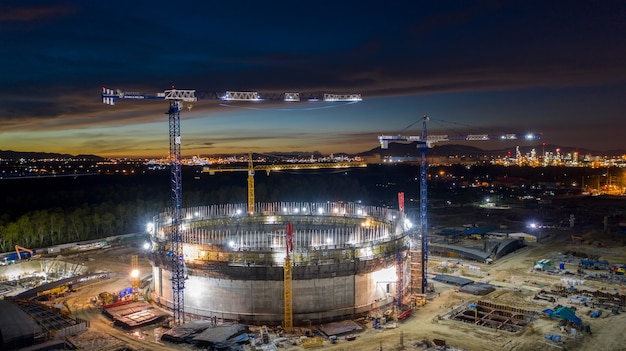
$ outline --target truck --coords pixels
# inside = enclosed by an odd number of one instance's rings
[[[611,274],[618,275],[624,275],[626,272],[626,267],[623,265],[617,266],[619,265],[611,265],[609,270]]]

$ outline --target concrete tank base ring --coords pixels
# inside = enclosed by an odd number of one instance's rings
[[[293,223],[292,286],[293,324],[323,323],[364,316],[373,310],[389,308],[397,298],[398,276],[404,277],[402,295],[410,284],[407,257],[410,224],[403,213],[395,210],[350,203],[288,203],[278,202],[256,204],[257,213],[247,215],[245,204],[220,205],[183,209],[183,222],[181,226],[185,264],[184,306],[186,315],[201,318],[216,318],[224,320],[238,320],[242,323],[280,325],[284,317],[284,271],[286,223]],[[162,213],[155,217],[151,256],[154,286],[152,297],[158,304],[171,309],[173,292],[170,265],[170,213]]]

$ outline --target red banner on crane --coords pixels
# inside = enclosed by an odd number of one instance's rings
[[[399,210],[400,212],[404,212],[405,205],[404,202],[404,192],[399,192],[398,194],[398,198]]]
[[[289,222],[287,223],[286,224],[286,252],[288,258],[291,252],[293,252],[293,223]]]

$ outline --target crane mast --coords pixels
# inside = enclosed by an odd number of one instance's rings
[[[428,167],[426,154],[428,146],[425,142],[419,143],[420,155],[420,235],[420,239],[422,255],[420,260],[421,274],[421,289],[418,293],[422,294],[426,293],[427,285],[427,279],[428,245],[428,227],[427,204],[428,197],[427,188],[427,169]],[[421,140],[427,140],[427,126],[428,116],[424,115],[422,123],[422,127]]]
[[[410,260],[411,294],[425,294],[428,286],[427,277],[428,251],[428,209],[427,204],[428,200],[427,183],[428,177],[427,172],[428,168],[427,155],[427,151],[434,143],[454,140],[463,141],[514,140],[533,140],[541,138],[541,135],[532,133],[524,134],[511,133],[507,134],[494,134],[442,135],[428,135],[427,130],[427,124],[429,117],[425,114],[422,119],[422,130],[420,136],[386,135],[382,135],[378,137],[382,149],[387,149],[390,141],[416,142],[420,151],[420,196],[419,215],[420,223],[419,238],[415,238],[414,233],[411,237],[409,254]],[[404,281],[403,273],[398,269],[399,274],[398,281]],[[421,243],[419,249],[416,244],[417,242]]]
[[[404,259],[402,251],[397,253],[396,260],[396,272],[397,282],[396,301],[396,305],[398,309],[402,309],[404,305],[404,300],[403,302],[404,294]],[[404,192],[398,192],[398,207],[400,212],[404,213]],[[410,251],[410,245],[409,248]]]
[[[184,272],[184,258],[181,228],[182,222],[182,185],[181,152],[180,113],[182,101],[178,99],[170,99],[169,116],[170,169],[170,190],[172,205],[172,228],[171,239],[172,253],[171,258],[173,301],[174,323],[178,325],[184,323],[184,285],[185,281]]]
[[[183,90],[174,88],[157,93],[131,92],[102,87],[102,103],[109,105],[114,105],[118,99],[137,100],[169,100],[169,108],[168,113],[169,121],[170,190],[172,211],[171,256],[173,322],[177,325],[183,324],[185,319],[184,312],[185,266],[183,249],[182,228],[182,179],[180,113],[184,102],[194,102],[198,100],[212,100],[257,102],[267,100],[271,100],[287,102],[300,102],[304,96],[307,101],[344,102],[355,102],[362,101],[361,94],[338,94],[272,93],[244,92],[228,91],[224,93],[214,92],[199,92],[195,90]],[[254,169],[252,169],[247,183],[254,189],[253,179]],[[253,163],[250,159],[250,169]],[[249,198],[249,203],[255,201]]]
[[[293,306],[292,271],[291,253],[293,252],[293,223],[286,223],[286,254],[284,264],[284,331],[291,334],[293,327]]]

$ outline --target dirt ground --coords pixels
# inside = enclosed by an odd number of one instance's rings
[[[557,304],[569,306],[569,298],[562,298],[555,302],[532,299],[541,288],[547,290],[566,286],[561,275],[532,271],[533,264],[539,260],[556,256],[569,250],[597,255],[614,263],[626,263],[626,247],[621,239],[588,231],[550,229],[543,232],[539,243],[534,243],[489,265],[453,259],[438,257],[429,257],[429,271],[431,275],[442,273],[451,274],[497,285],[497,290],[485,296],[477,296],[461,292],[456,287],[432,281],[434,290],[430,295],[426,305],[415,310],[410,318],[397,324],[397,328],[381,329],[372,329],[370,323],[363,319],[359,321],[365,328],[357,336],[356,340],[348,341],[340,338],[335,345],[325,341],[320,350],[349,351],[357,350],[368,351],[391,350],[426,350],[422,340],[442,339],[452,349],[472,351],[501,350],[511,351],[538,350],[626,350],[626,311],[616,315],[604,309],[599,318],[592,318],[588,315],[592,307],[577,306],[576,314],[591,329],[591,333],[580,333],[575,337],[559,329],[559,320],[539,316],[522,332],[514,333],[478,326],[449,319],[448,314],[453,309],[480,300],[531,310],[541,311],[547,308],[555,308]],[[78,337],[76,341],[82,341],[85,349],[95,349],[99,340],[108,340],[109,346],[116,342],[137,350],[198,350],[190,345],[163,344],[158,338],[163,329],[151,327],[133,331],[126,331],[114,326],[91,301],[100,291],[118,291],[130,285],[129,269],[130,265],[130,255],[137,249],[126,246],[121,246],[102,252],[85,253],[68,259],[81,262],[94,271],[104,268],[118,273],[106,281],[85,288],[62,299],[57,299],[56,303],[66,301],[74,317],[89,320],[91,324],[89,332]],[[576,287],[582,289],[626,293],[625,286],[605,281],[585,280],[584,284]],[[145,257],[139,257],[141,275],[150,274],[150,265]],[[571,235],[580,235],[590,239],[590,245],[575,243],[571,240]],[[558,343],[545,338],[545,334],[560,334],[563,340]],[[303,350],[301,346],[285,346],[282,350]],[[576,272],[577,266],[566,264],[565,269]]]
[[[531,270],[533,263],[567,250],[594,253],[601,251],[605,256],[624,259],[626,251],[624,247],[600,249],[591,245],[575,244],[571,242],[569,231],[555,231],[538,244],[533,244],[490,265],[483,265],[468,261],[451,262],[451,260],[439,257],[431,257],[429,268],[431,274],[444,272],[500,286],[497,290],[486,296],[476,296],[458,291],[456,287],[431,281],[435,290],[424,307],[417,309],[409,319],[398,323],[395,329],[372,329],[371,324],[364,320],[358,321],[366,327],[354,341],[339,340],[336,344],[325,343],[320,349],[340,351],[357,350],[370,351],[407,349],[426,350],[422,340],[443,339],[450,348],[469,351],[488,350],[505,350],[512,351],[537,350],[626,350],[626,337],[624,333],[626,322],[626,312],[615,315],[605,309],[599,318],[590,318],[587,314],[591,308],[578,306],[577,315],[591,328],[592,334],[582,333],[573,338],[558,328],[559,320],[538,317],[524,332],[512,333],[450,320],[446,314],[453,308],[479,300],[539,311],[548,308],[553,308],[558,304],[567,305],[568,299],[564,297],[555,303],[532,299],[538,290],[563,286],[562,275],[552,275]],[[111,338],[136,350],[194,350],[192,346],[161,343],[158,337],[162,330],[149,328],[133,331],[126,331],[114,326],[90,300],[101,291],[116,291],[128,286],[131,281],[125,272],[130,264],[129,252],[133,249],[123,247],[103,253],[84,254],[74,260],[84,260],[85,264],[120,272],[107,281],[84,289],[65,298],[71,308],[73,316],[91,321],[90,332],[82,337],[89,346],[101,338]],[[581,288],[624,292],[624,286],[603,282],[587,280]],[[563,336],[562,342],[556,343],[543,337],[547,334],[559,334]],[[142,272],[149,272],[149,264],[144,257],[140,262]],[[302,346],[292,346],[284,350],[302,350]],[[468,264],[479,269],[468,269]],[[575,271],[576,267],[565,267]]]
[[[535,350],[626,350],[626,337],[624,331],[626,323],[626,313],[612,315],[610,311],[603,310],[601,317],[592,319],[587,314],[591,308],[579,306],[575,314],[591,327],[591,334],[581,333],[573,338],[559,329],[559,321],[545,317],[538,317],[524,332],[514,333],[466,324],[443,317],[452,308],[478,300],[489,301],[499,304],[539,311],[548,308],[554,308],[557,304],[568,305],[568,298],[562,298],[555,303],[532,299],[538,290],[564,286],[561,281],[562,275],[551,275],[531,271],[533,263],[565,249],[595,251],[592,246],[571,245],[570,232],[562,233],[554,233],[543,243],[530,246],[491,265],[478,265],[472,262],[466,262],[463,267],[450,269],[448,264],[447,274],[459,275],[485,282],[490,282],[502,287],[486,296],[477,296],[460,292],[456,288],[438,283],[434,283],[435,291],[425,306],[415,311],[409,319],[399,323],[397,328],[377,330],[369,328],[362,332],[355,341],[340,340],[337,344],[324,346],[326,350],[344,351],[353,350],[373,351],[409,349],[424,350],[425,346],[417,345],[423,340],[443,339],[449,347],[466,351],[499,350],[516,351]],[[593,290],[601,288],[610,291],[624,293],[624,286],[594,281],[585,281],[584,287],[577,286],[577,288]],[[626,251],[624,247],[610,249],[602,248],[607,254],[624,259]],[[441,270],[441,264],[445,259],[432,257],[429,264],[431,273]],[[543,337],[547,334],[559,334],[563,336],[562,342],[556,343]],[[481,267],[479,272],[464,269],[468,264]],[[575,271],[576,267],[565,267]]]

